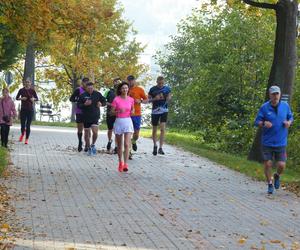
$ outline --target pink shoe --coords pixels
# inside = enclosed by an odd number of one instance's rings
[[[123,170],[124,172],[128,172],[128,164],[124,164],[123,166]]]
[[[19,136],[19,142],[22,142],[24,137],[24,134],[21,134],[20,138]]]
[[[27,138],[25,141],[26,146],[27,145],[29,140]]]
[[[119,172],[123,172],[124,163],[123,162],[119,162],[118,170]]]

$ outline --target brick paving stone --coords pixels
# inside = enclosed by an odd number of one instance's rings
[[[151,140],[141,138],[138,142],[138,150],[129,166],[129,173],[117,173],[117,156],[104,153],[107,140],[105,133],[101,132],[96,146],[99,151],[96,157],[89,157],[85,154],[76,152],[77,137],[75,129],[42,127],[34,127],[28,145],[17,142],[19,128],[12,128],[13,149],[11,156],[14,164],[23,175],[5,182],[11,193],[15,193],[19,198],[13,201],[16,208],[16,217],[22,221],[21,226],[30,230],[18,235],[16,249],[153,249],[252,249],[279,249],[297,247],[300,237],[300,199],[291,193],[281,190],[271,197],[265,194],[266,188],[265,184],[251,179],[208,160],[168,145],[165,146],[166,156],[153,156]]]

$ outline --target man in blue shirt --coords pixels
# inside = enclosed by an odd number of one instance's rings
[[[152,102],[152,109],[151,122],[153,127],[152,128],[152,137],[154,145],[153,150],[153,155],[157,155],[157,153],[164,155],[164,152],[162,148],[164,141],[165,131],[168,114],[168,102],[170,101],[171,97],[171,90],[169,86],[164,85],[164,79],[161,75],[157,79],[157,85],[151,88],[148,94],[149,98],[149,102]],[[159,149],[157,152],[157,128],[160,123],[160,132]]]
[[[262,128],[262,143],[264,166],[264,170],[265,174],[268,184],[268,193],[271,194],[273,193],[274,189],[279,189],[280,185],[280,176],[283,172],[285,168],[286,164],[287,157],[286,150],[288,133],[288,129],[291,125],[293,121],[293,115],[290,108],[289,104],[280,100],[281,94],[281,89],[277,86],[272,86],[269,90],[269,94],[270,100],[262,105],[258,113],[255,121],[255,125]],[[273,160],[275,160],[277,167],[277,171],[274,175],[274,185],[273,187],[272,172]]]

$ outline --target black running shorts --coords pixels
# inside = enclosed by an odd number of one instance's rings
[[[116,118],[116,116],[111,116],[107,115],[106,120],[106,122],[108,130],[112,130],[113,129]]]
[[[83,123],[84,122],[83,115],[81,114],[76,114],[76,123]]]
[[[168,112],[164,112],[166,113],[158,114],[152,114],[151,116],[151,120],[152,126],[158,126],[159,123],[166,123],[167,121],[168,116]]]
[[[86,129],[90,128],[94,126],[98,126],[99,124],[98,119],[97,121],[89,122],[84,122],[84,128]]]

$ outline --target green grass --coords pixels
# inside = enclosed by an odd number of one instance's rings
[[[33,120],[32,125],[43,126],[59,127],[76,128],[77,126],[78,125],[74,122],[52,122],[38,121],[34,121]],[[101,131],[106,129],[106,124],[102,123],[102,125],[101,123],[99,127]],[[15,122],[19,124],[21,122]]]
[[[34,121],[33,120],[32,125],[47,126],[65,127],[72,127],[72,128],[77,126],[75,122],[50,122],[38,121]]]
[[[210,148],[197,139],[197,136],[194,134],[189,132],[183,133],[185,132],[168,131],[166,137],[166,141],[167,143],[178,147],[195,154],[201,156],[234,170],[261,181],[265,180],[263,169],[262,165],[256,162],[248,161],[245,156],[234,155],[217,151]],[[287,169],[282,177],[282,181],[286,183],[300,183],[300,170],[289,169],[287,165]],[[151,130],[147,129],[143,129],[140,134],[145,137],[151,137]]]
[[[8,163],[7,156],[8,158],[8,153],[6,149],[2,147],[0,147],[0,176],[1,176]]]

